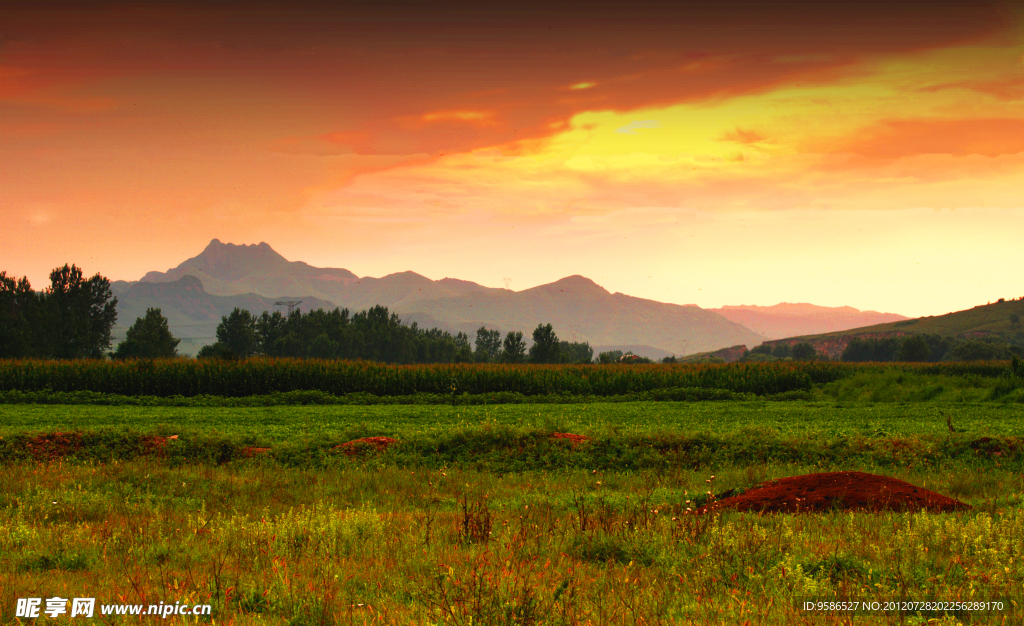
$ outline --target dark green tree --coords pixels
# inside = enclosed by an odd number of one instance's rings
[[[477,330],[476,336],[474,357],[477,362],[486,363],[496,361],[499,357],[501,351],[502,343],[500,331],[496,330],[489,330],[485,327],[482,327]]]
[[[902,341],[896,359],[897,361],[906,362],[925,362],[930,360],[931,354],[931,348],[927,340],[924,336],[916,335],[907,338]]]
[[[280,311],[269,312],[264,311],[257,320],[256,325],[257,342],[261,353],[266,355],[275,357],[286,356],[288,342],[286,338],[288,331],[287,327],[288,319],[284,317]],[[301,311],[296,311],[295,314],[301,315]]]
[[[792,351],[792,355],[795,360],[813,360],[818,356],[813,346],[807,342],[800,342],[793,346]]]
[[[608,364],[617,363],[623,355],[623,350],[614,350],[612,351],[607,351],[599,353],[598,358],[598,362],[602,364]]]
[[[867,362],[873,359],[874,352],[872,343],[858,337],[854,337],[846,346],[841,356],[841,360],[847,362]]]
[[[40,315],[36,317],[37,324],[35,331],[37,339],[42,345],[41,356],[62,359],[89,358],[101,358],[111,348],[111,330],[117,318],[116,308],[117,300],[112,294],[109,280],[97,274],[86,280],[81,269],[74,265],[66,265],[52,271],[50,275],[51,285],[43,294]]]
[[[1010,323],[1012,327],[1020,327],[1020,316],[1015,313],[1009,315]]]
[[[953,345],[948,354],[948,359],[954,361],[995,360],[1009,359],[1013,356],[1006,345],[994,342],[975,340],[962,340]]]
[[[526,350],[526,345],[523,337],[523,333],[519,331],[509,331],[506,336],[503,342],[503,350],[501,356],[502,361],[508,363],[520,363],[524,361]]]
[[[116,359],[133,358],[172,358],[177,356],[176,348],[180,341],[172,335],[169,329],[168,322],[159,308],[148,308],[145,317],[137,318],[134,324],[127,330],[126,339],[119,344],[113,355]]]
[[[571,363],[591,363],[594,357],[593,348],[587,343],[561,341],[559,345],[559,351],[562,362]]]
[[[4,272],[0,272],[0,358],[17,358],[35,356],[35,336],[33,326],[34,316],[38,314],[40,302],[39,296],[33,291],[28,280],[24,277],[19,280],[9,276]]]
[[[460,363],[471,363],[474,361],[473,352],[470,346],[468,334],[459,331],[454,338],[455,348],[456,346],[455,362]]]
[[[535,363],[557,363],[560,359],[560,347],[559,340],[550,323],[546,325],[540,323],[533,332],[533,345],[529,348],[530,362]]]
[[[236,308],[227,316],[222,316],[222,320],[216,330],[217,342],[212,346],[208,346],[201,350],[199,356],[203,357],[208,356],[226,358],[246,358],[256,353],[258,348],[258,341],[256,329],[256,319],[248,310]]]

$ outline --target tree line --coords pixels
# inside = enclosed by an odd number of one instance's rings
[[[929,362],[995,360],[1009,360],[1015,357],[1024,357],[1024,333],[1018,330],[1015,334],[970,339],[928,334],[906,336],[854,338],[846,345],[839,359],[844,362]],[[753,349],[743,360],[772,360],[789,358],[795,360],[822,360],[822,355],[817,354],[812,344],[803,341],[791,346],[787,344],[763,344]]]
[[[76,265],[65,265],[50,272],[50,286],[41,292],[34,291],[26,277],[16,279],[0,271],[0,358],[46,358],[57,359],[102,358],[110,347],[112,327],[116,320],[117,299],[112,296],[109,280],[97,274],[87,279]]]
[[[850,362],[887,362],[891,361],[912,362],[966,361],[983,360],[1008,360],[1014,357],[1024,356],[1024,336],[1018,331],[1015,335],[1009,336],[983,337],[975,339],[967,339],[929,334],[915,335],[905,337],[853,338],[843,352],[840,360]]]
[[[551,324],[537,324],[528,350],[522,331],[509,331],[503,338],[498,330],[480,327],[472,344],[468,335],[403,324],[398,315],[379,305],[351,315],[348,309],[296,311],[287,316],[266,312],[258,316],[238,307],[222,319],[216,330],[217,342],[200,350],[198,357],[243,358],[250,356],[370,360],[391,363],[449,363],[453,362],[506,363],[593,363],[594,351],[587,343],[560,341]],[[111,353],[111,331],[118,315],[109,280],[99,274],[86,278],[78,266],[65,265],[50,272],[50,285],[40,293],[33,290],[27,278],[16,279],[0,271],[0,358],[76,359],[81,358],[148,358],[175,357],[180,339],[174,338],[160,309],[152,307],[127,330],[126,337]],[[996,360],[1024,357],[1024,335],[1018,314],[1010,314],[1011,334],[973,339],[959,339],[937,335],[914,335],[906,337],[854,338],[845,348],[840,359],[847,362],[886,361],[918,362]],[[808,342],[792,346],[782,344],[757,346],[743,360],[820,359]],[[599,363],[647,362],[651,360],[615,351],[600,353]]]
[[[352,315],[347,309],[296,311],[286,316],[278,312],[264,312],[258,316],[239,308],[224,316],[216,331],[217,342],[201,349],[197,358],[243,358],[251,356],[338,359],[361,359],[392,363],[443,363],[447,362],[514,363],[551,363],[590,362],[594,356],[589,344],[560,341],[551,324],[539,324],[533,333],[533,344],[528,351],[522,331],[509,331],[502,340],[500,331],[482,327],[478,329],[473,345],[465,332],[451,333],[434,328],[424,330],[415,323],[407,325],[386,307],[378,305]]]
[[[298,311],[285,316],[278,312],[255,315],[238,307],[222,319],[216,330],[217,342],[201,349],[197,357],[242,358],[253,356],[338,359],[361,359],[394,363],[498,362],[511,363],[590,363],[594,352],[587,343],[560,341],[551,324],[539,324],[532,334],[533,343],[528,350],[522,331],[509,331],[503,339],[499,331],[480,327],[472,346],[467,333],[418,328],[418,324],[405,325],[396,314],[379,305],[352,315],[347,309]],[[148,308],[144,317],[137,318],[113,352],[111,331],[117,319],[116,302],[108,279],[98,274],[87,279],[76,265],[66,265],[50,273],[50,286],[41,292],[34,291],[26,276],[18,279],[0,271],[0,358],[78,359],[83,358],[174,358],[180,341],[171,334],[167,320],[159,308]]]

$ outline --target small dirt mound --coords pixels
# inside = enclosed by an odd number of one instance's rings
[[[813,512],[837,510],[900,511],[920,511],[944,512],[969,509],[970,505],[894,478],[859,472],[832,472],[789,477],[763,484],[736,496],[723,499],[696,510],[699,514],[728,507],[740,511],[767,512]]]
[[[82,437],[80,433],[68,433],[59,431],[39,435],[31,438],[25,444],[27,449],[36,460],[52,460],[72,454],[82,446]]]
[[[242,455],[247,458],[267,454],[272,448],[266,447],[247,447],[242,450]]]
[[[141,437],[141,441],[144,454],[155,454],[162,455],[166,453],[167,441],[178,439],[178,435],[169,436],[167,437],[151,435]]]
[[[551,434],[551,438],[556,439],[562,439],[569,440],[574,447],[590,440],[590,437],[575,434],[555,432]]]
[[[386,449],[391,445],[397,443],[397,440],[383,435],[378,437],[368,437],[355,440],[336,446],[332,449],[342,451],[349,456],[354,456],[369,450],[378,451],[382,451]]]

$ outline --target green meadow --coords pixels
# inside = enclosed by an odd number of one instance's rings
[[[815,401],[770,402],[757,400],[744,402],[630,402],[620,403],[465,406],[425,405],[307,406],[277,406],[253,408],[48,405],[0,405],[0,434],[64,430],[128,429],[162,434],[191,433],[220,433],[227,437],[251,438],[266,445],[309,437],[334,440],[345,435],[408,437],[495,425],[516,429],[544,429],[596,436],[613,435],[703,434],[726,435],[752,428],[768,429],[783,437],[886,435],[900,436],[949,434],[946,416],[952,417],[956,432],[992,436],[1024,436],[1024,404],[981,403],[863,403]]]
[[[1024,411],[1018,381],[1009,377],[861,368],[787,396],[747,394],[720,401],[630,401],[620,398],[486,404],[427,398],[421,403],[346,403],[319,396],[316,404],[286,405],[249,397],[131,402],[142,396],[86,395],[82,404],[47,391],[34,402],[7,391],[0,414],[0,623],[69,623],[81,618],[16,618],[18,598],[95,597],[98,603],[211,604],[209,617],[169,616],[168,623],[281,624],[1011,624],[1024,622]],[[886,474],[972,505],[959,513],[834,511],[814,514],[692,513],[713,498],[787,476],[842,469]],[[387,450],[345,454],[339,444],[370,435],[397,439]],[[137,623],[159,618],[105,615],[93,623]],[[584,435],[582,444],[552,437],[553,432]]]

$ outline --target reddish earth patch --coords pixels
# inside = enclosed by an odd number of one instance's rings
[[[565,439],[570,441],[574,447],[590,440],[590,437],[575,434],[555,432],[551,434],[551,438],[556,439]]]
[[[370,449],[377,451],[383,451],[398,441],[390,437],[380,436],[378,437],[368,437],[355,440],[336,446],[332,449],[336,450],[341,449],[347,456],[353,456]]]
[[[165,449],[168,441],[178,439],[178,435],[168,436],[170,437],[154,436],[143,436],[141,440],[144,452],[147,454],[161,454],[165,453]]]
[[[1019,439],[1013,438],[1006,438],[996,439],[985,436],[971,442],[970,447],[975,450],[976,454],[990,454],[997,457],[1002,456],[1007,453],[1016,453],[1020,447],[1020,443]]]
[[[252,457],[257,456],[268,453],[272,449],[268,447],[245,447],[242,452],[243,456],[248,457]]]
[[[82,446],[82,438],[80,433],[53,432],[39,435],[30,439],[26,442],[26,447],[36,460],[46,460],[58,458],[72,454]]]
[[[837,510],[902,511],[924,511],[941,512],[970,509],[970,505],[894,478],[859,472],[832,472],[790,477],[763,484],[734,497],[730,497],[700,508],[695,512],[699,514],[724,508],[730,508],[740,511],[769,512],[811,512]]]

